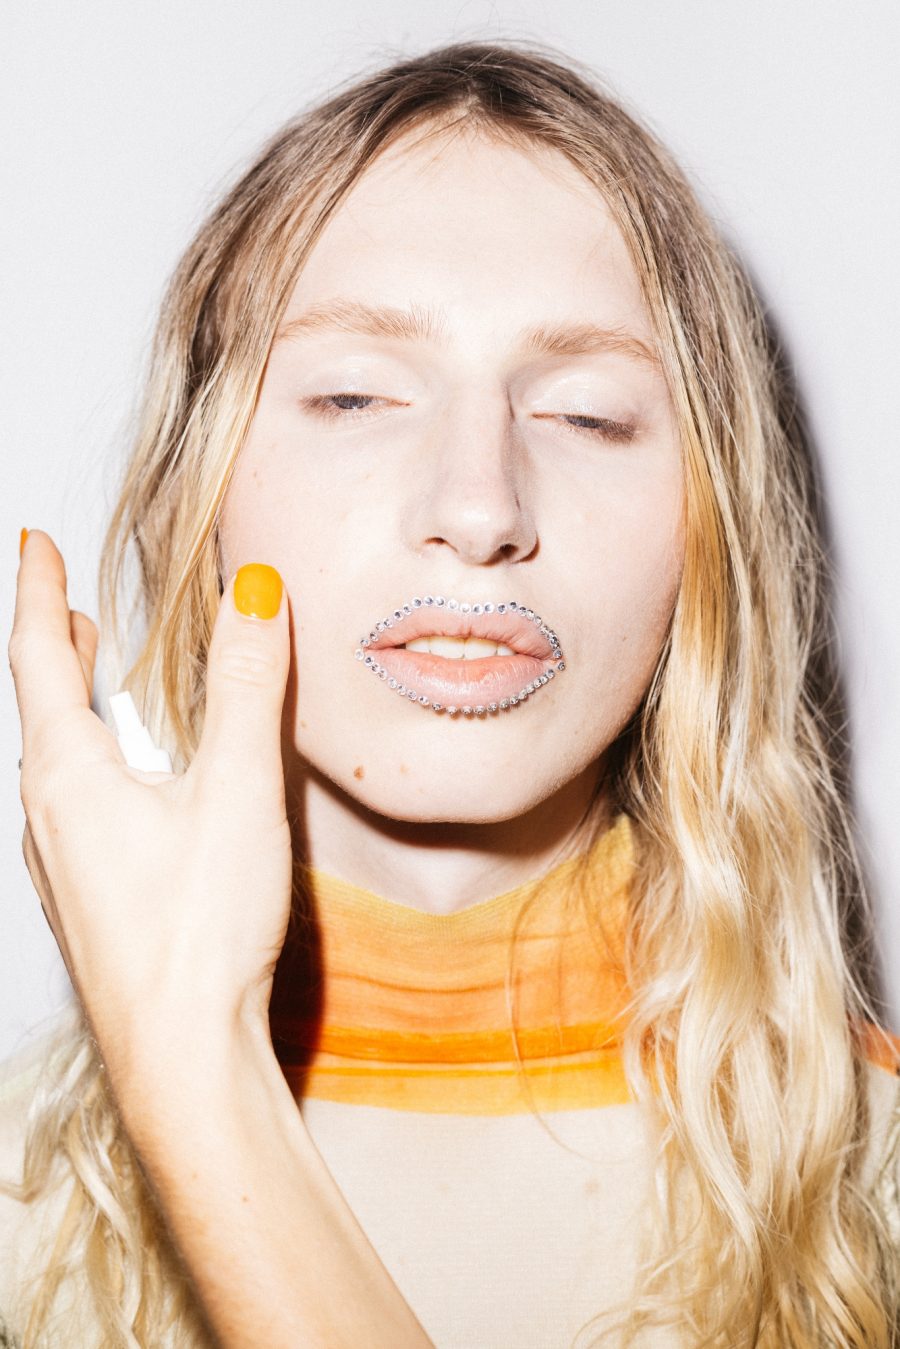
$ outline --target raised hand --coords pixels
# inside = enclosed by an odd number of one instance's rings
[[[198,751],[184,775],[145,773],[127,766],[114,734],[89,707],[98,632],[89,617],[68,608],[64,560],[48,535],[33,529],[23,547],[9,652],[22,726],[21,795],[27,819],[23,844],[28,870],[112,1075],[147,1041],[157,1044],[177,1027],[180,1038],[241,1016],[265,1023],[274,966],[284,940],[289,915],[292,865],[281,753],[281,717],[290,656],[288,605],[277,570],[257,563],[242,567],[224,590],[208,655],[206,718]]]
[[[428,1349],[431,1341],[387,1272],[314,1145],[272,1051],[267,1014],[274,966],[287,932],[293,856],[285,806],[280,728],[289,661],[288,611],[277,571],[254,563],[240,569],[224,591],[208,655],[206,718],[198,751],[184,775],[145,773],[127,766],[115,737],[89,707],[98,632],[89,618],[68,610],[64,561],[46,533],[30,532],[22,557],[9,653],[23,725],[22,797],[26,812],[25,854],[33,881],[100,1046],[127,1133],[157,1196],[217,1343],[228,1349],[371,1346],[375,1349]]]

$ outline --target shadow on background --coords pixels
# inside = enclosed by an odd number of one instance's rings
[[[807,680],[808,696],[831,761],[839,794],[855,829],[857,821],[851,718],[840,656],[834,604],[836,567],[833,529],[825,490],[820,457],[813,437],[807,405],[800,389],[795,367],[761,285],[744,262],[743,270],[762,306],[766,324],[767,348],[778,375],[778,413],[795,449],[797,477],[808,501],[822,552],[822,561],[818,581],[819,604],[815,622],[816,635]],[[851,972],[870,1000],[880,1024],[887,1027],[892,1017],[873,903],[873,886],[862,856],[857,857],[861,875],[850,867],[845,875],[841,907],[842,934]]]

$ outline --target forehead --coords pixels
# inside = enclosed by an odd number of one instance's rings
[[[525,323],[539,311],[543,319],[580,317],[623,326],[650,341],[652,337],[638,277],[626,243],[601,192],[560,152],[542,145],[514,145],[475,131],[406,136],[375,158],[338,207],[309,253],[285,314],[287,321],[313,304],[340,295],[371,303],[439,305],[451,318],[480,312]]]

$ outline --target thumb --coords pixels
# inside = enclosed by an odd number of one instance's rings
[[[281,719],[290,658],[288,606],[279,572],[267,564],[249,563],[239,568],[223,592],[208,651],[205,719],[200,743],[189,771],[211,777],[219,785],[231,782],[243,793],[249,790],[283,791],[283,768],[281,750]]]

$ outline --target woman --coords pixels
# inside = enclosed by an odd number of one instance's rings
[[[24,546],[10,653],[22,719],[26,860],[81,1000],[77,1023],[6,1087],[9,1142],[8,1259],[0,1303],[23,1344],[510,1345],[628,1344],[890,1346],[897,1332],[896,1054],[856,973],[845,928],[858,877],[815,694],[814,654],[820,631],[819,558],[797,430],[785,422],[761,317],[742,275],[665,150],[582,72],[534,49],[469,42],[399,63],[347,87],[284,129],[210,217],[174,275],[159,328],[142,427],[104,547],[101,577],[111,632],[129,540],[136,541],[148,636],[126,680],[158,742],[174,750],[175,774],[132,770],[89,704],[98,631],[66,605],[64,564],[48,535],[33,530]]]

